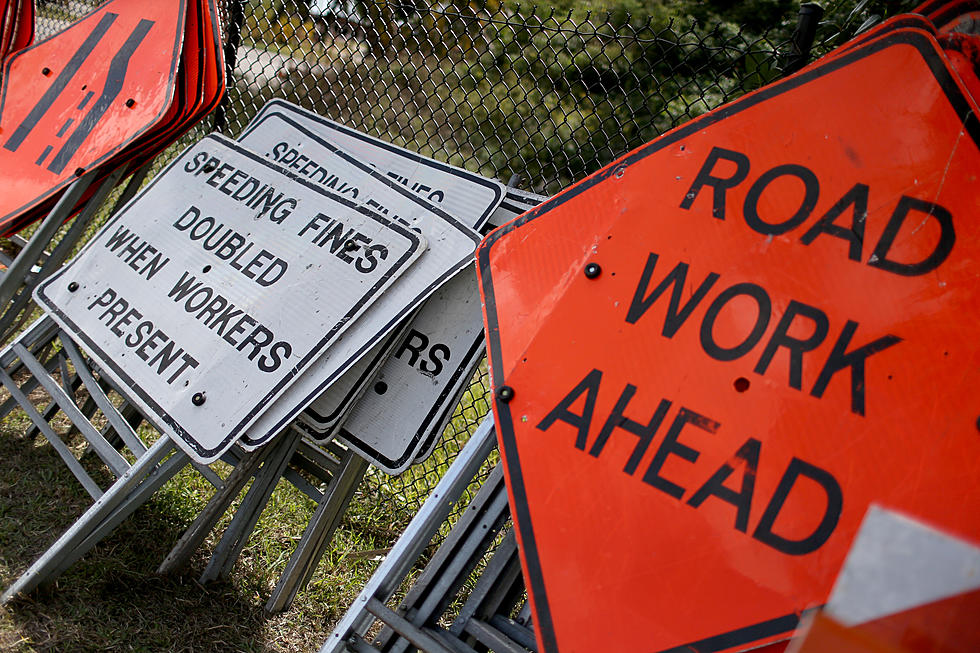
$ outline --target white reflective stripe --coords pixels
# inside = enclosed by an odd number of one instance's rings
[[[872,505],[867,513],[833,589],[825,612],[846,627],[857,625],[980,588],[980,548],[935,529],[900,513]]]

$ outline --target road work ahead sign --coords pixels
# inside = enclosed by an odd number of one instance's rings
[[[419,234],[295,176],[226,139],[211,135],[183,153],[88,244],[73,262],[38,288],[37,301],[121,383],[132,389],[136,399],[167,433],[203,463],[214,460],[254,422],[420,254],[426,243]],[[321,237],[324,224],[337,228],[332,240]]]
[[[932,38],[914,30],[896,32],[715,111],[641,148],[487,238],[478,252],[500,440],[540,647],[550,653],[744,650],[790,635],[803,611],[825,602],[863,515],[872,501],[912,513],[970,539],[980,538],[980,339],[980,222],[977,217],[980,123]]]

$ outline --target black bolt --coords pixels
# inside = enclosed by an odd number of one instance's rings
[[[204,404],[206,400],[206,395],[202,392],[196,392],[192,397],[192,404],[196,406],[200,406]]]
[[[601,272],[601,268],[598,264],[594,263],[590,263],[585,266],[584,271],[585,276],[589,279],[594,279],[598,277]]]
[[[68,284],[68,288],[69,292],[75,292],[79,288],[79,284],[77,282],[73,281]]]
[[[84,168],[79,167],[75,169],[74,175],[77,177],[81,177],[84,173],[85,172]]]
[[[387,383],[380,381],[375,384],[374,388],[375,392],[379,395],[383,395],[387,392],[388,388]]]
[[[504,385],[497,388],[496,395],[499,400],[504,403],[509,403],[513,398],[515,393],[513,388],[509,386]]]
[[[351,240],[347,240],[344,244],[344,251],[352,251],[357,249],[358,245],[355,241]]]
[[[217,167],[215,163],[209,163],[204,166],[203,171],[206,172],[210,172],[214,171]]]
[[[51,71],[50,68],[46,67],[45,66],[42,70],[42,75],[47,76],[49,75]]]
[[[135,105],[135,101],[133,98],[129,98],[128,100],[127,98],[125,105],[127,108],[131,108]]]

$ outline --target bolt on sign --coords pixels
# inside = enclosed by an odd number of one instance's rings
[[[969,540],[980,538],[980,348],[975,327],[980,317],[979,124],[974,106],[931,35],[920,30],[898,29],[708,114],[651,142],[490,235],[478,250],[498,432],[540,651],[738,651],[786,639],[804,611],[825,603],[865,511],[873,501],[915,514]]]
[[[310,406],[308,423],[330,427],[332,419],[345,413],[351,405],[348,400],[351,388],[363,388],[367,380],[358,378],[364,370],[357,366],[358,361],[372,355],[378,359],[382,350],[374,347],[401,324],[422,302],[462,269],[471,265],[479,237],[477,233],[437,206],[308,130],[289,112],[268,110],[250,126],[239,142],[272,160],[285,163],[300,176],[374,210],[423,235],[429,247],[419,261],[343,335],[289,391],[283,407]],[[296,417],[296,411],[275,408],[260,418],[241,443],[246,449],[258,446],[276,434]],[[351,238],[344,226],[326,220],[310,221],[306,228],[310,238],[325,250],[333,250]],[[344,390],[333,392],[340,385]]]
[[[423,252],[426,239],[412,230],[301,179],[223,137],[209,136],[184,152],[94,237],[71,263],[42,284],[34,294],[37,301],[116,381],[132,390],[134,402],[195,459],[205,464],[216,459],[298,379]],[[352,247],[323,250],[307,226],[318,220],[335,220],[354,232]]]
[[[4,192],[0,201],[0,231],[8,233],[21,226],[16,218],[59,191],[87,169],[98,166],[161,120],[171,104],[183,39],[186,9],[184,1],[166,2],[111,0],[89,15],[49,39],[13,54],[4,64],[2,98],[0,102],[0,170],[4,171]]]

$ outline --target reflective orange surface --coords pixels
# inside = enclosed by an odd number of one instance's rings
[[[702,117],[641,148],[489,236],[478,252],[494,385],[512,388],[513,399],[493,406],[541,649],[548,652],[742,650],[789,636],[803,611],[824,603],[868,504],[877,499],[972,539],[980,537],[980,357],[977,326],[980,319],[980,130],[975,107],[927,31],[898,28]],[[593,279],[584,273],[590,262],[602,268]]]
[[[59,34],[9,57],[4,64],[3,95],[0,107],[0,173],[5,192],[0,197],[0,230],[6,230],[15,218],[65,186],[81,172],[103,162],[144,131],[156,124],[170,106],[183,36],[186,9],[184,2],[159,2],[155,0],[112,0]]]

